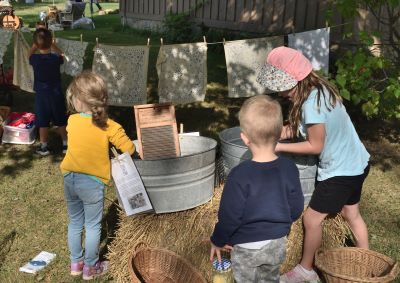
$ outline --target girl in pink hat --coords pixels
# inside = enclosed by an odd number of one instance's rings
[[[281,135],[281,139],[288,139],[297,136],[303,137],[304,141],[295,143],[277,143],[276,152],[287,152],[297,154],[314,154],[319,156],[316,186],[309,205],[304,213],[303,220],[305,231],[303,254],[301,261],[294,269],[281,276],[281,283],[318,282],[319,278],[313,268],[313,261],[316,250],[320,247],[322,239],[322,222],[328,214],[341,213],[350,225],[355,237],[357,247],[369,249],[367,226],[359,213],[359,204],[363,183],[369,172],[369,155],[359,138],[342,102],[342,99],[336,87],[313,71],[310,61],[299,51],[285,47],[279,47],[272,50],[267,57],[267,61],[258,75],[257,81],[264,86],[276,92],[281,96],[289,99],[292,103],[289,115],[289,125],[285,126]]]

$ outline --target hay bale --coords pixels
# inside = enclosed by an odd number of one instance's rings
[[[121,212],[119,213],[120,223],[116,236],[109,249],[108,259],[110,260],[110,274],[116,283],[125,283],[130,281],[128,267],[128,259],[138,243],[143,242],[152,247],[166,248],[178,254],[187,260],[204,275],[207,280],[211,281],[212,271],[209,256],[210,246],[208,242],[205,242],[211,234],[217,219],[217,214],[222,190],[222,186],[215,190],[214,196],[211,201],[201,206],[187,211],[157,215],[140,215],[133,217],[127,217]],[[298,263],[301,257],[303,237],[303,231],[301,218],[293,224],[291,232],[288,238],[287,254],[285,263],[282,266],[281,271],[284,272],[288,271]],[[327,219],[324,223],[324,234],[323,247],[339,247],[344,245],[344,242],[349,230],[343,219],[339,215],[338,217]]]
[[[351,231],[347,223],[340,214],[333,217],[328,217],[324,220],[323,225],[323,231],[322,248],[327,249],[331,248],[344,247],[346,238],[351,235]],[[302,217],[292,224],[290,234],[289,232],[286,253],[286,258],[280,269],[282,274],[287,272],[294,268],[301,260],[303,246],[304,234],[304,230],[302,221]]]

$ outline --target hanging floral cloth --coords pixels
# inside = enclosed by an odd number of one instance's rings
[[[92,70],[103,77],[106,81],[108,86],[109,99],[108,101],[109,105],[120,106],[131,106],[141,104],[145,104],[147,101],[147,77],[149,53],[149,46],[121,46],[99,45],[95,49]]]
[[[191,103],[195,102],[204,101],[207,87],[207,43],[191,43],[193,44],[161,45],[157,61],[157,70],[159,81],[158,88],[159,102],[171,102],[177,104]]]

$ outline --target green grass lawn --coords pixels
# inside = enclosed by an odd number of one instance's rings
[[[63,155],[57,154],[42,158],[35,156],[33,146],[2,144],[0,150],[0,283],[15,282],[81,282],[80,278],[72,278],[69,274],[69,261],[66,237],[68,218],[63,193],[62,177],[58,168]],[[360,122],[355,124],[372,156],[372,170],[366,182],[361,205],[361,209],[369,228],[371,248],[400,260],[400,152],[399,123],[389,124],[378,121],[374,123]],[[205,102],[186,105],[176,109],[178,123],[184,123],[186,131],[200,131],[202,135],[217,138],[218,131],[238,124],[236,116],[243,99],[227,99],[226,76],[226,68],[223,53],[212,51],[208,53],[208,94]],[[148,35],[154,45],[159,44],[159,35],[134,31],[130,29],[122,29],[119,15],[95,16],[96,30],[67,30],[55,33],[57,37],[79,40],[81,33],[84,40],[91,43],[86,54],[85,68],[91,68],[92,51],[97,36],[100,43],[120,45],[146,44]],[[113,234],[117,226],[117,207],[110,201],[115,199],[114,187],[107,190],[102,238],[102,255],[106,255],[108,243],[113,240]],[[43,271],[35,276],[19,273],[18,268],[42,249],[57,254],[56,260]],[[25,23],[32,26],[38,19],[38,13],[53,1],[32,6],[19,4],[15,6],[16,14],[23,17]],[[113,107],[110,115],[123,125],[131,137],[135,137],[133,114],[132,109]],[[18,111],[33,111],[34,95],[23,92],[15,92],[13,110]],[[151,49],[149,68],[149,83],[151,95],[151,102],[155,98],[157,82],[155,63],[159,49],[155,45]],[[56,148],[60,146],[60,138],[53,132],[49,144]],[[12,65],[12,46],[4,59],[6,66]],[[71,77],[63,76],[64,89],[68,84]],[[103,3],[104,8],[115,8],[116,4]],[[101,278],[97,282],[113,281],[111,278]]]

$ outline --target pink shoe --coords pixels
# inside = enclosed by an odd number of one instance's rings
[[[73,276],[77,276],[81,275],[83,270],[84,264],[84,262],[83,261],[79,261],[81,262],[71,263],[70,268],[70,274]]]
[[[97,277],[102,275],[107,272],[108,268],[108,261],[99,261],[93,266],[84,265],[83,270],[83,280],[91,280]]]
[[[320,280],[317,274],[314,270],[310,271],[310,273],[305,272],[303,268],[299,263],[295,268],[288,272],[280,276],[280,283],[301,283],[305,282],[312,283],[316,283],[320,282]]]

